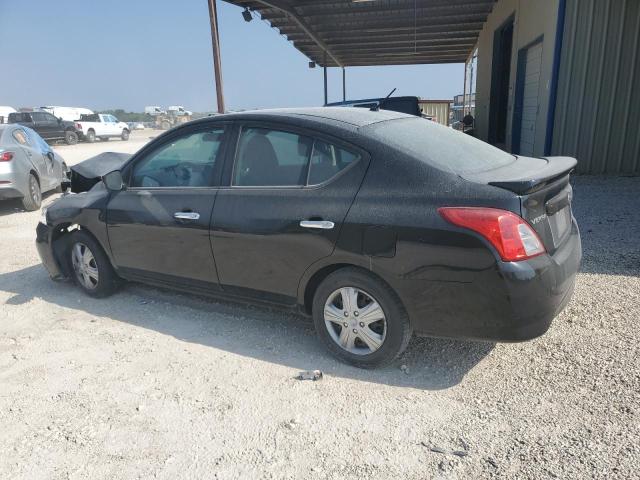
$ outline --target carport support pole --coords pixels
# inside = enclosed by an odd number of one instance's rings
[[[326,55],[326,51],[324,52],[323,65],[324,86],[324,105],[326,106],[328,102],[328,97],[327,76]]]
[[[346,101],[346,76],[345,69],[346,68],[342,67],[342,75],[343,97],[343,101]]]
[[[462,113],[463,119],[466,114],[466,101],[467,81],[467,61],[465,61],[464,75],[463,104],[463,109]]]
[[[328,98],[327,81],[327,67],[325,66],[323,67],[324,81],[324,105],[326,106],[328,102]]]
[[[219,113],[225,113],[225,108],[224,101],[222,80],[221,61],[219,43],[218,24],[217,17],[216,0],[208,0],[211,34],[213,53],[214,73],[216,86],[217,106]]]

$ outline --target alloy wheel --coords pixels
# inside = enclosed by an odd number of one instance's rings
[[[327,299],[324,309],[324,319],[327,330],[334,342],[344,350],[357,355],[368,355],[378,350],[385,341],[387,330],[387,323],[385,314],[379,303],[368,293],[361,289],[353,287],[343,287],[334,291]]]
[[[99,279],[99,274],[97,264],[93,254],[89,248],[84,244],[78,242],[73,245],[72,250],[72,266],[77,279],[83,287],[89,290],[93,290],[97,287]]]
[[[31,175],[29,179],[29,191],[32,199],[35,205],[39,205],[41,201],[41,193],[37,179],[32,175]]]

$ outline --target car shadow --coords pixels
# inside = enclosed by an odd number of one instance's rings
[[[5,216],[22,213],[29,213],[23,208],[21,199],[10,198],[10,199],[0,200],[0,217]],[[49,202],[49,198],[59,195],[54,191],[50,191],[42,194],[42,206],[46,206]]]
[[[390,366],[374,370],[363,370],[338,362],[323,348],[315,334],[312,322],[308,318],[292,312],[204,298],[131,283],[126,284],[115,296],[105,299],[94,299],[85,295],[69,282],[52,282],[41,265],[35,265],[24,269],[0,274],[0,290],[13,293],[5,305],[19,305],[37,298],[62,307],[85,311],[92,316],[108,318],[172,336],[178,339],[293,368],[297,371],[318,369],[329,375],[376,383],[430,390],[446,389],[460,383],[468,372],[493,350],[495,344],[486,342],[473,342],[414,337],[405,353]]]

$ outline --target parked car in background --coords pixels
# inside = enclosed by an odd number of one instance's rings
[[[60,191],[62,182],[67,180],[68,169],[62,157],[53,151],[47,143],[33,130],[19,124],[0,125],[0,199],[21,198],[25,210],[37,210],[41,204],[42,193],[56,189]]]
[[[38,110],[43,111],[50,113],[56,117],[68,121],[75,121],[80,119],[81,115],[93,114],[94,112],[91,110],[86,108],[76,107],[48,106],[40,107],[39,106]]]
[[[0,124],[4,123],[8,123],[8,117],[10,113],[15,113],[16,111],[13,107],[5,106],[0,106]]]
[[[75,145],[78,141],[79,133],[74,122],[59,119],[47,112],[41,111],[36,111],[32,112],[18,112],[9,114],[9,123],[17,123],[28,127],[37,132],[41,137],[47,141],[63,140],[70,145]]]
[[[79,194],[65,196],[51,205],[37,228],[37,249],[52,278],[72,277],[86,294],[100,298],[114,292],[121,278],[195,292],[286,305],[312,315],[320,339],[336,357],[361,367],[373,367],[393,361],[405,348],[413,332],[424,335],[520,342],[543,334],[571,298],[581,258],[580,234],[571,210],[572,191],[568,178],[577,160],[565,157],[529,158],[514,156],[440,124],[396,112],[341,108],[318,108],[247,112],[203,118],[175,128],[157,137],[134,155],[106,153],[72,167],[71,189]]]
[[[336,102],[327,104],[328,107],[353,107],[377,110],[383,110],[394,111],[411,115],[418,116],[422,115],[419,104],[419,98],[414,96],[403,96],[393,97],[389,96],[384,98],[374,98]]]
[[[79,121],[75,122],[76,127],[80,133],[80,138],[90,143],[94,142],[98,138],[104,142],[112,138],[118,137],[125,141],[129,139],[130,132],[130,128],[128,124],[124,122],[120,122],[115,116],[108,114],[92,114],[81,116]]]

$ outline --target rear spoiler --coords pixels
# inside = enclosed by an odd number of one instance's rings
[[[543,188],[558,179],[570,174],[577,164],[577,159],[570,157],[544,157],[536,162],[515,161],[513,166],[506,167],[509,171],[499,175],[497,170],[492,173],[499,179],[487,181],[487,184],[509,190],[520,195],[531,193]],[[518,157],[518,160],[525,160],[525,157]],[[541,165],[541,160],[545,161],[545,164]],[[504,178],[498,178],[504,176]]]

